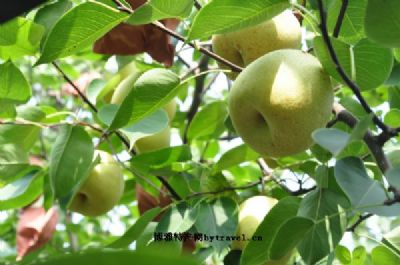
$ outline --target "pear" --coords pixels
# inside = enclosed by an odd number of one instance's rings
[[[105,214],[110,210],[118,203],[122,196],[124,191],[124,182],[122,169],[110,154],[102,151],[96,151],[96,154],[100,156],[100,163],[93,168],[85,182],[80,189],[75,195],[69,207],[69,210],[80,213],[86,216],[97,216]]]
[[[244,234],[246,239],[251,239],[259,226],[269,212],[278,202],[275,198],[259,195],[261,196],[254,196],[246,200],[240,205],[239,210],[239,221],[237,230],[237,234],[241,239]],[[282,265],[287,264],[290,259],[292,255],[292,251],[285,255],[285,256],[278,260],[270,260],[264,264],[267,265]],[[248,245],[248,241],[239,240],[241,241],[232,241],[232,250],[242,250]]]
[[[313,143],[311,135],[314,130],[325,126],[330,117],[333,103],[333,90],[329,76],[325,73],[319,61],[313,56],[299,50],[285,49],[272,52],[263,56],[252,63],[241,73],[233,84],[228,103],[230,116],[234,127],[245,143],[261,155],[274,158],[296,154],[309,148]]]
[[[212,44],[214,52],[231,62],[239,66],[244,67],[265,54],[275,50],[289,48],[297,49],[301,47],[301,27],[297,19],[291,11],[287,10],[271,19],[259,24],[236,31],[217,35],[213,35]],[[229,73],[227,76],[233,80],[237,77],[238,73]],[[224,69],[231,69],[223,63],[219,63],[220,67]]]

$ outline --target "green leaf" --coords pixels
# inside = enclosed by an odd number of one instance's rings
[[[317,144],[318,144],[325,149],[329,151],[335,156],[337,155],[349,144],[350,136],[349,134],[340,130],[333,128],[322,128],[313,132],[312,137]]]
[[[308,264],[313,264],[329,254],[334,250],[330,248],[337,246],[343,235],[345,224],[341,224],[340,211],[340,207],[345,208],[349,207],[347,198],[328,189],[317,189],[307,194],[301,203],[298,214],[300,216],[312,219],[315,223],[310,232],[304,237],[302,242],[298,245],[298,250],[304,261]]]
[[[141,236],[145,229],[152,220],[161,212],[161,208],[157,207],[146,211],[124,234],[124,235],[119,238],[107,246],[107,247],[112,248],[128,248],[131,243],[135,241]]]
[[[398,254],[400,254],[400,226],[398,226],[396,227],[384,235],[382,241],[386,246],[390,248]]]
[[[176,96],[180,89],[180,78],[174,73],[168,70],[158,68],[147,71],[137,79],[129,93],[120,105],[104,105],[99,111],[98,116],[104,123],[108,125],[111,130],[117,129],[123,127],[129,127],[134,125],[159,109],[165,105]],[[136,78],[133,75],[132,78]]]
[[[223,170],[242,163],[244,162],[256,160],[259,156],[259,154],[254,151],[244,144],[241,145],[231,149],[222,155],[218,162],[216,163],[214,167],[213,172],[216,173]]]
[[[345,246],[337,245],[335,249],[335,255],[338,260],[343,264],[350,264],[352,260],[352,256],[350,251]]]
[[[355,248],[352,253],[352,265],[362,265],[366,264],[367,254],[367,253],[366,249],[362,246],[359,246]]]
[[[396,127],[400,127],[400,109],[392,109],[385,115],[384,120],[384,122],[389,126],[396,128]]]
[[[365,18],[365,27],[366,35],[373,41],[387,47],[392,48],[400,48],[400,2],[396,0],[385,0],[384,2],[381,0],[368,0]]]
[[[19,146],[14,144],[1,144],[0,147],[0,187],[5,184],[7,184],[12,181],[19,178],[20,174],[25,172],[29,166],[28,153]]]
[[[353,46],[351,46],[339,40],[331,38],[331,40],[338,57],[340,63],[348,76],[356,82],[362,90],[369,90],[377,87],[385,82],[389,78],[393,64],[393,55],[391,50],[372,43],[368,39],[363,39]],[[315,51],[325,70],[333,77],[340,82],[344,83],[344,82],[337,71],[332,61],[327,48],[322,37],[316,37],[314,40]]]
[[[339,185],[343,190],[348,198],[349,198],[353,208],[360,212],[369,212],[381,216],[396,216],[400,215],[400,205],[396,204],[389,206],[385,206],[384,203],[388,198],[384,188],[378,181],[369,178],[363,163],[359,158],[353,157],[348,157],[337,161],[335,168],[335,177]]]
[[[389,90],[389,103],[391,108],[393,108],[400,109],[400,87],[390,87]]]
[[[40,128],[34,125],[15,125],[11,124],[9,125],[4,125],[0,126],[0,146],[3,144],[15,144],[24,151],[29,151],[37,140],[39,136]],[[39,108],[30,106],[22,106],[17,109],[17,117],[24,120],[32,122],[41,122],[45,118],[45,114]]]
[[[6,101],[4,101],[0,99],[0,118],[7,119],[11,119],[15,118],[16,114],[16,112],[15,105]]]
[[[193,0],[151,0],[146,3],[135,10],[135,11],[127,21],[129,23],[135,25],[143,24],[147,24],[155,21],[167,18],[176,18],[183,19],[190,15],[193,5]]]
[[[10,103],[26,103],[30,98],[32,93],[30,85],[25,78],[21,71],[10,61],[0,65],[0,100],[9,102]]]
[[[35,23],[25,18],[21,17],[18,17],[5,23],[0,25],[0,57],[4,60],[14,60],[23,56],[30,55],[34,55],[37,51],[39,47],[40,41],[43,37],[44,29],[42,26]]]
[[[396,167],[388,170],[385,174],[386,178],[390,185],[397,188],[398,189],[400,189],[400,167]]]
[[[59,0],[59,1],[49,4],[46,5],[39,9],[34,18],[35,23],[42,25],[45,29],[45,34],[47,35],[56,22],[60,19],[61,16],[65,13],[72,7],[72,3],[68,0]]]
[[[222,237],[235,235],[238,222],[238,210],[236,202],[231,199],[227,198],[221,198],[211,203],[203,201],[199,206],[199,210],[195,225],[198,232],[209,236],[215,236],[217,235]],[[210,244],[216,251],[220,252],[230,244],[230,241],[210,240]]]
[[[129,140],[130,144],[130,148],[134,148],[133,147],[136,141],[142,138],[158,133],[162,131],[168,127],[169,121],[167,113],[163,110],[159,110],[139,121],[133,125],[120,129],[126,135]]]
[[[163,216],[158,225],[155,232],[168,233],[181,233],[185,232],[191,228],[194,224],[198,215],[198,207],[195,205],[191,205],[185,202],[182,202],[169,208]]]
[[[191,141],[196,138],[203,138],[208,139],[212,138],[217,137],[225,130],[224,122],[228,115],[227,107],[225,102],[217,101],[212,103],[205,105],[200,111],[196,113],[189,127],[188,132],[188,137]]]
[[[356,1],[349,1],[342,23],[340,31],[339,38],[340,39],[348,43],[354,44],[355,43],[364,37],[364,20],[367,0],[360,0]],[[334,0],[328,11],[328,27],[331,33],[333,31],[337,22],[340,10],[342,6],[342,0]]]
[[[391,251],[390,249],[384,246],[376,246],[371,252],[371,256],[373,264],[376,265],[396,264],[400,264],[400,256]]]
[[[372,115],[366,115],[360,120],[352,130],[351,134],[342,131],[335,128],[324,128],[318,129],[313,132],[312,136],[314,140],[318,145],[331,152],[334,156],[338,156],[348,145],[356,141],[363,139],[369,127],[372,122]]]
[[[133,263],[139,265],[144,265],[148,264],[157,265],[201,265],[196,260],[190,257],[175,255],[160,250],[156,251],[155,249],[144,251],[118,250],[104,249],[95,249],[87,251],[70,254],[55,255],[50,258],[44,259],[37,259],[29,265],[72,265],[70,264],[79,265],[89,265],[87,264],[106,265],[114,264],[123,265],[132,265]]]
[[[152,152],[147,152],[136,156],[132,158],[131,163],[131,167],[142,172],[155,172],[158,170],[170,167],[177,162],[184,162],[192,159],[190,147],[186,145],[181,145],[183,146],[178,146],[174,147],[166,148]]]
[[[52,187],[55,197],[59,200],[61,208],[66,209],[71,199],[85,180],[88,175],[91,168],[94,149],[91,138],[83,128],[79,126],[64,125],[60,129],[59,135],[55,142],[50,155],[49,173]]]
[[[218,1],[212,1],[201,9],[196,16],[189,34],[189,40],[204,38],[207,38],[214,34],[227,32],[236,30],[257,24],[270,19],[282,12],[291,6],[287,0],[252,0],[251,2],[247,2],[239,0],[220,0]]]
[[[282,258],[293,250],[296,246],[304,237],[310,230],[314,226],[314,222],[310,219],[302,217],[293,217],[285,222],[279,229],[270,247],[270,251],[269,256],[271,260],[278,260]]]
[[[65,57],[73,54],[92,44],[92,43],[121,22],[129,16],[125,13],[98,2],[86,2],[73,8],[62,16],[60,20],[56,23],[48,35],[44,44],[42,55],[35,65],[51,62],[56,59]]]
[[[254,240],[250,241],[244,250],[241,257],[241,265],[261,265],[270,259],[270,250],[273,245],[275,240],[280,240],[276,237],[285,223],[291,219],[296,217],[300,202],[300,199],[295,197],[286,197],[278,202],[266,216],[257,229],[254,235],[262,237],[263,241],[258,241]],[[295,227],[292,226],[288,231],[294,232]]]
[[[133,94],[132,101],[124,100],[121,107],[122,109],[125,103],[132,105],[132,110],[129,125],[131,125],[135,123],[154,112],[165,105],[175,97],[180,90],[180,79],[174,72],[164,69],[159,68],[150,70],[142,74],[136,82],[133,89],[127,98],[131,98],[131,94]]]
[[[17,209],[21,208],[27,205],[37,199],[42,192],[43,182],[43,176],[42,172],[37,173],[37,169],[28,173],[28,174],[12,183],[11,183],[0,189],[0,210]]]

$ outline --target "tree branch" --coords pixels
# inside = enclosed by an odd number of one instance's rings
[[[383,132],[387,133],[392,136],[396,136],[398,133],[393,129],[388,126],[381,121],[372,110],[362,95],[360,91],[361,91],[357,84],[353,82],[344,70],[340,63],[328,33],[327,24],[327,14],[324,8],[323,2],[322,0],[318,0],[319,12],[321,21],[320,25],[321,33],[328,49],[331,58],[334,64],[337,71],[343,80],[352,91],[364,109],[368,114],[372,113],[374,122]]]
[[[202,101],[202,93],[203,91],[206,78],[206,75],[202,75],[197,78],[196,79],[195,89],[191,106],[187,114],[187,124],[186,124],[183,136],[183,142],[187,144],[188,138],[187,140],[187,135],[189,127],[196,113],[197,113]],[[209,57],[204,56],[199,62],[198,71],[201,72],[207,71],[208,67],[208,65]]]
[[[353,225],[346,229],[346,231],[351,232],[355,232],[355,229],[363,222],[369,218],[373,216],[373,214],[369,213],[364,215],[361,215],[359,218]]]
[[[365,135],[363,139],[369,148],[379,167],[382,173],[384,173],[391,167],[385,155],[382,147],[377,140],[377,139],[369,129]],[[353,128],[357,125],[358,119],[355,117],[341,105],[336,102],[333,107],[333,110],[338,120],[343,122]]]
[[[336,39],[339,36],[341,27],[343,22],[344,18],[348,5],[348,0],[342,0],[342,5],[338,17],[334,30],[333,35]]]
[[[194,0],[194,6],[199,10],[202,8],[201,4],[196,0]]]

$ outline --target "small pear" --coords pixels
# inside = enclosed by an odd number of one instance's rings
[[[102,151],[96,151],[95,156],[100,155],[100,163],[93,168],[85,182],[80,189],[75,195],[69,207],[71,211],[77,212],[87,216],[97,216],[105,214],[117,204],[121,198],[124,191],[124,182],[122,169],[118,163],[110,154]]]

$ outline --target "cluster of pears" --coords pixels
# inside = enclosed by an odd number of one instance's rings
[[[124,187],[123,171],[119,164],[110,154],[103,151],[96,151],[95,157],[100,156],[100,161],[91,171],[88,177],[70,203],[69,210],[88,216],[96,216],[103,215],[114,207],[119,201],[123,195]],[[133,62],[125,66],[115,75],[111,78],[103,90],[104,92],[104,99],[107,103],[114,104],[121,104],[133,88],[134,84],[141,74],[138,70]],[[139,153],[149,152],[168,147],[170,146],[170,130],[169,126],[160,132],[137,140],[135,144],[135,150]],[[176,101],[172,100],[166,104],[163,108],[167,114],[170,122],[173,120],[176,112]]]
[[[227,74],[234,82],[230,94],[228,103],[230,116],[235,129],[244,142],[257,152],[266,157],[279,157],[291,155],[301,152],[309,148],[313,143],[311,135],[314,130],[325,126],[330,117],[333,101],[333,90],[329,76],[325,73],[320,63],[315,57],[300,50],[301,44],[301,27],[298,21],[291,11],[287,10],[268,21],[233,32],[213,36],[213,48],[215,52],[224,58],[240,66],[246,68],[239,74]],[[228,68],[221,63],[221,68]]]

